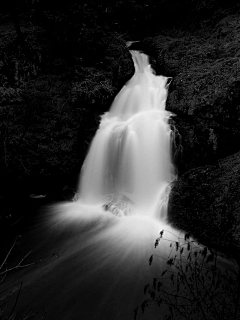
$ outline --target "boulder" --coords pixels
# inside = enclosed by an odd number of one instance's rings
[[[174,183],[170,196],[168,214],[169,222],[175,226],[190,233],[200,240],[208,245],[224,248],[235,255],[239,251],[240,239],[240,180],[240,151],[238,153],[217,161],[218,164],[199,167],[191,170],[179,177]]]
[[[114,215],[119,216],[127,216],[131,214],[132,212],[133,203],[128,197],[124,195],[114,194],[110,194],[107,198],[107,200],[105,204],[103,206],[104,210],[112,212]]]

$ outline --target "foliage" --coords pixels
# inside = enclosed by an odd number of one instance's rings
[[[1,195],[3,202],[13,185],[21,185],[21,193],[36,192],[66,194],[65,190],[73,194],[80,168],[99,120],[99,115],[108,108],[115,94],[129,70],[120,70],[121,66],[129,59],[129,53],[126,49],[124,41],[120,35],[97,26],[95,17],[90,18],[94,7],[89,6],[85,7],[75,3],[68,10],[64,7],[55,7],[47,6],[41,13],[41,23],[27,13],[19,14],[20,29],[22,33],[21,42],[9,21],[9,17],[4,16],[6,23],[0,29],[1,37],[0,70],[1,92],[0,107],[1,111],[0,134],[1,139],[0,152],[0,170],[2,174]],[[83,13],[83,20],[77,20]],[[2,215],[9,216],[9,212]]]
[[[38,38],[42,32],[37,28],[32,29],[34,30],[28,29],[23,42],[20,46],[18,39],[14,33],[10,30],[8,33],[4,28],[1,33],[3,36],[0,43],[1,52],[0,53],[0,85],[5,87],[10,86],[19,86],[24,83],[28,80],[37,76],[40,72],[42,65],[42,51],[40,46],[38,42]]]
[[[186,235],[182,238],[178,237],[177,242],[170,241],[169,256],[166,260],[166,269],[163,270],[159,278],[154,278],[152,283],[145,286],[144,291],[149,297],[140,305],[143,313],[148,306],[157,305],[162,311],[166,315],[166,319],[171,320],[177,319],[218,320],[230,319],[237,320],[239,316],[240,287],[239,262],[222,257],[218,252],[201,246]],[[169,241],[163,238],[164,229],[160,233],[160,237],[156,240],[155,247],[158,247],[162,241]],[[153,254],[149,260],[150,266],[158,255]],[[135,311],[135,320],[137,317],[137,308]]]
[[[76,82],[72,83],[71,98],[73,103],[79,100],[85,101],[89,103],[93,103],[97,102],[100,104],[102,104],[114,95],[116,89],[112,85],[111,80],[105,76],[107,75],[97,69],[91,68],[87,68],[87,74],[84,80],[80,82]]]

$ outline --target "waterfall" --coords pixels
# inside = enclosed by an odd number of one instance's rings
[[[180,232],[172,228],[165,220],[170,185],[174,178],[174,170],[171,160],[171,131],[168,121],[171,114],[164,109],[167,96],[167,77],[156,76],[151,69],[147,56],[138,52],[132,52],[135,69],[135,74],[122,89],[116,97],[109,111],[102,116],[99,127],[92,142],[81,172],[77,201],[54,204],[49,208],[38,232],[37,245],[41,256],[58,256],[55,260],[47,260],[29,275],[27,270],[27,284],[24,278],[24,287],[19,304],[25,312],[24,301],[28,301],[28,306],[35,307],[39,310],[47,310],[47,319],[98,319],[131,320],[135,309],[146,299],[143,288],[154,278],[160,276],[168,267],[168,259],[177,253],[171,249],[171,243],[179,243],[181,237]],[[163,319],[167,313],[165,309],[160,315],[157,307],[138,315],[139,320],[159,318]],[[171,278],[164,280],[164,289],[172,291]],[[165,242],[162,238],[160,246],[156,248],[156,239],[164,232]],[[19,293],[15,287],[16,302]],[[156,256],[149,266],[150,257]],[[34,238],[37,233],[34,228]]]
[[[102,115],[100,125],[92,142],[81,172],[79,191],[80,196],[79,201],[86,204],[103,204],[113,198],[115,202],[121,199],[128,199],[124,201],[131,203],[138,213],[164,217],[166,213],[165,205],[168,197],[170,183],[174,178],[174,170],[171,158],[171,132],[168,120],[171,115],[165,108],[167,93],[167,77],[155,75],[149,63],[148,56],[139,52],[131,51],[135,69],[135,74],[120,91],[116,97],[109,111]]]

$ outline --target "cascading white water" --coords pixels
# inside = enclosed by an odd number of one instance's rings
[[[123,196],[131,202],[138,211],[149,215],[162,217],[165,215],[164,204],[167,200],[169,191],[169,184],[174,178],[174,171],[171,159],[171,132],[168,121],[171,114],[164,109],[167,96],[167,77],[156,76],[151,69],[148,58],[145,54],[133,51],[132,55],[135,67],[135,74],[117,95],[109,111],[102,116],[99,128],[93,140],[81,172],[80,186],[79,190],[81,202],[87,204],[104,204],[109,195]]]
[[[37,313],[47,309],[46,319],[79,319],[132,320],[134,309],[146,299],[143,288],[154,278],[160,278],[162,273],[169,267],[168,262],[170,256],[176,258],[176,253],[170,246],[170,242],[179,243],[182,234],[170,226],[163,219],[165,215],[170,183],[174,178],[174,172],[171,160],[171,132],[168,122],[170,113],[164,110],[167,94],[167,78],[154,75],[150,67],[147,56],[141,53],[132,52],[136,71],[134,76],[123,88],[117,96],[109,112],[103,115],[100,126],[92,143],[81,173],[79,200],[56,204],[51,207],[39,232],[37,241],[41,258],[56,252],[60,258],[42,265],[30,275],[27,270],[27,279],[23,278],[24,287],[19,303],[24,312],[29,306],[37,308]],[[166,319],[166,309],[159,313],[159,309],[151,309],[142,314],[138,313],[137,320]],[[163,231],[167,241],[161,241],[156,258],[149,266],[149,257],[156,254],[155,241]],[[169,277],[163,279],[165,289],[173,292]],[[106,205],[109,195],[114,195],[116,212],[111,205]],[[125,218],[119,218],[119,211],[128,216],[129,202],[132,214]],[[13,303],[18,299],[19,289],[14,285],[15,295]],[[26,309],[24,301],[28,301]],[[34,228],[34,238],[37,233]]]

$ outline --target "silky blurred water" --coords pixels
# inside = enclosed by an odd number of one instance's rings
[[[31,307],[39,319],[44,315],[44,319],[123,320],[133,319],[134,311],[146,297],[143,292],[144,286],[152,281],[152,277],[158,277],[168,267],[166,263],[170,256],[169,242],[178,240],[179,232],[167,224],[167,206],[171,183],[175,177],[171,156],[171,132],[168,121],[171,114],[164,109],[167,96],[167,77],[156,76],[151,69],[146,55],[136,52],[132,52],[136,73],[117,95],[109,111],[102,116],[99,128],[93,140],[81,172],[77,201],[56,204],[47,209],[37,225],[29,236],[29,241],[34,238],[33,259],[48,257],[30,268],[22,271],[6,284],[5,293],[9,288],[13,293],[6,312],[14,305],[21,281],[23,285],[18,303],[17,319],[22,319],[24,313]],[[159,308],[153,307],[143,314],[139,313],[138,319],[163,319],[165,312],[159,313]],[[167,239],[156,251],[155,240],[163,229]],[[149,259],[152,254],[158,254],[150,266]],[[116,200],[109,203],[109,197]],[[171,285],[166,281],[166,286]]]
[[[105,204],[108,195],[114,194],[127,197],[134,206],[136,214],[142,214],[163,219],[166,215],[166,206],[171,182],[175,178],[174,169],[171,158],[171,132],[168,121],[171,114],[165,110],[165,106],[167,95],[167,77],[156,76],[149,65],[148,58],[144,53],[132,52],[135,68],[135,74],[117,95],[109,111],[102,116],[99,128],[93,140],[81,172],[79,191],[79,202],[87,204]]]

